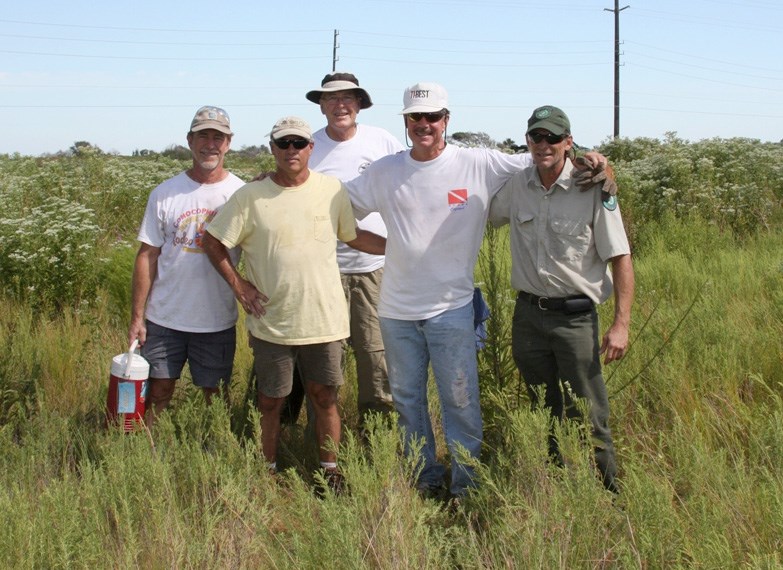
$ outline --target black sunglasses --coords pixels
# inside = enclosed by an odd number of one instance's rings
[[[557,144],[564,140],[568,135],[557,135],[550,133],[535,132],[531,132],[527,135],[533,143],[539,143],[543,140],[546,140],[547,143],[552,145]]]
[[[442,119],[447,113],[442,112],[434,113],[425,113],[415,112],[406,114],[406,115],[411,121],[415,123],[420,121],[423,116],[428,123],[435,123]]]
[[[287,139],[273,140],[272,142],[279,148],[283,150],[288,150],[289,146],[293,145],[295,149],[299,150],[303,149],[309,145],[310,141],[300,138],[294,139]]]

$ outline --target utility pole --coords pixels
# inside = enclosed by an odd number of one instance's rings
[[[629,4],[619,9],[619,0],[614,0],[614,9],[604,9],[604,11],[613,12],[615,17],[615,30],[614,53],[614,126],[613,137],[618,138],[620,133],[619,129],[620,111],[620,89],[619,85],[620,63],[620,50],[619,27],[619,15],[621,11],[629,8]]]
[[[332,72],[335,72],[336,68],[336,63],[339,59],[337,55],[337,49],[339,46],[337,42],[338,34],[339,36],[339,31],[335,28],[333,39],[333,59]]]

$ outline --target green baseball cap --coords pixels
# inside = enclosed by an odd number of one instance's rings
[[[536,129],[544,129],[556,135],[563,135],[570,134],[570,122],[566,114],[559,108],[552,106],[543,106],[536,109],[528,120],[527,124],[528,126],[526,134]]]

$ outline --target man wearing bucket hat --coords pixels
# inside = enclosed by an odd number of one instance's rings
[[[129,344],[138,339],[142,354],[151,364],[146,422],[151,426],[157,416],[169,403],[185,363],[188,362],[194,384],[202,388],[208,402],[231,377],[235,347],[236,303],[231,290],[211,266],[201,247],[205,226],[236,190],[245,183],[224,168],[224,159],[233,135],[228,114],[219,107],[203,106],[193,117],[187,139],[193,162],[189,169],[162,183],[151,192],[138,236],[141,243],[135,260],[132,284],[132,313],[128,338]],[[199,310],[192,310],[192,299],[199,299]]]
[[[495,197],[490,207],[490,220],[496,227],[511,223],[512,287],[518,291],[512,329],[512,352],[518,368],[528,387],[532,403],[539,405],[537,387],[544,388],[544,403],[555,420],[582,417],[575,398],[586,399],[595,447],[595,459],[605,488],[616,492],[616,461],[609,423],[609,403],[599,355],[604,354],[604,364],[621,359],[627,350],[634,285],[634,275],[629,246],[616,197],[605,192],[577,192],[574,177],[574,167],[567,154],[573,145],[570,121],[561,109],[551,106],[536,108],[527,122],[526,138],[534,164],[509,180]],[[599,344],[599,325],[596,305],[608,299],[614,290],[614,321]],[[557,462],[562,462],[554,435],[550,435],[550,453]]]
[[[292,389],[294,361],[298,366],[314,408],[320,460],[328,485],[335,490],[340,490],[342,478],[336,464],[336,455],[329,443],[339,444],[341,427],[337,404],[337,391],[342,382],[341,358],[343,341],[349,334],[348,315],[336,260],[337,239],[369,253],[384,254],[385,238],[356,227],[348,194],[338,179],[309,170],[308,162],[314,146],[309,124],[297,117],[284,117],[275,123],[270,134],[270,146],[276,162],[276,171],[262,180],[251,182],[236,192],[206,229],[205,248],[212,263],[227,282],[248,314],[246,322],[255,359],[254,367],[258,383],[257,402],[261,412],[262,449],[271,471],[275,471],[280,430],[280,416],[285,399]],[[238,246],[244,253],[247,279],[240,276],[227,251]]]
[[[314,146],[309,164],[313,170],[336,177],[345,182],[357,177],[372,162],[384,156],[404,150],[403,145],[386,130],[356,122],[359,112],[373,105],[369,92],[359,86],[359,80],[352,73],[334,72],[324,76],[320,87],[307,92],[306,99],[319,105],[328,125],[313,134]],[[377,310],[385,256],[364,253],[338,241],[337,248],[337,259],[349,309],[350,325],[349,341],[355,355],[357,379],[357,405],[361,429],[370,412],[388,413],[393,410]],[[386,229],[379,213],[372,213],[357,222],[358,227],[386,236]]]
[[[531,163],[529,155],[510,155],[491,149],[462,148],[446,144],[446,131],[450,118],[447,90],[435,83],[418,83],[404,90],[402,117],[412,145],[411,151],[385,157],[370,164],[361,176],[347,183],[356,213],[380,212],[388,229],[385,272],[378,309],[395,409],[406,435],[406,453],[417,448],[416,440],[424,439],[417,487],[425,496],[439,495],[446,469],[437,462],[427,398],[428,367],[432,367],[440,399],[446,442],[451,454],[451,495],[460,497],[474,484],[474,463],[479,457],[483,434],[479,397],[473,305],[473,273],[483,236],[490,200],[506,181]],[[468,460],[461,460],[465,451]]]

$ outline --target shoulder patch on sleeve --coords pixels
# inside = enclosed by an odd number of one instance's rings
[[[618,204],[616,196],[610,194],[606,192],[602,191],[602,203],[605,209],[612,211],[616,209]]]

